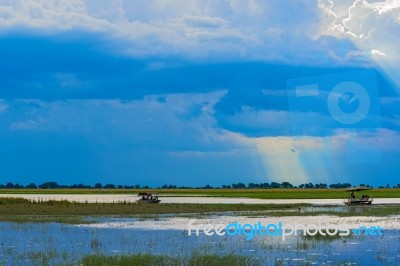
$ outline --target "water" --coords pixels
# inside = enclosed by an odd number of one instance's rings
[[[363,265],[369,264],[400,265],[400,230],[394,229],[384,231],[384,236],[377,237],[367,236],[339,237],[332,239],[325,239],[300,236],[291,236],[285,242],[276,237],[267,237],[257,236],[250,241],[246,241],[242,236],[205,236],[204,234],[188,236],[187,231],[181,229],[147,228],[142,228],[126,226],[121,228],[113,227],[96,227],[96,224],[84,226],[69,225],[53,223],[26,223],[22,224],[4,222],[0,224],[0,264],[9,265],[20,265],[68,263],[78,263],[83,256],[89,254],[102,254],[109,255],[142,253],[163,254],[174,256],[189,256],[193,253],[234,254],[256,257],[265,264],[299,265],[320,264],[333,264],[352,263]],[[131,224],[140,223],[140,220],[131,218],[103,218],[99,223],[120,223]],[[144,224],[151,224],[151,221],[143,221]]]

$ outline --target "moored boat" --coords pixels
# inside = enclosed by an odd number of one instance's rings
[[[142,192],[137,195],[140,197],[142,197],[135,202],[140,203],[151,203],[156,204],[162,201],[158,199],[158,194],[154,194],[154,195],[150,193],[144,192]]]
[[[357,198],[355,194],[355,192],[369,190],[371,189],[367,187],[354,187],[346,190],[347,192],[351,192],[350,196],[347,198],[343,199],[343,203],[349,206],[350,205],[371,205],[373,201],[373,199],[368,196],[370,195],[365,195],[363,194],[361,198]]]
[[[158,203],[162,200],[156,199],[146,199],[142,200],[144,199],[140,199],[136,201],[138,202],[136,203]]]

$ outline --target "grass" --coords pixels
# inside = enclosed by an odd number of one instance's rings
[[[342,217],[351,216],[379,216],[400,215],[400,209],[398,205],[369,206],[347,207],[345,211],[329,210],[329,208],[318,210],[306,210],[312,205],[306,204],[140,204],[123,202],[109,203],[85,203],[71,202],[64,200],[58,201],[54,200],[44,201],[37,201],[20,198],[0,198],[0,221],[23,222],[53,222],[73,224],[90,223],[85,217],[106,217],[108,216],[146,218],[156,218],[160,215],[167,214],[178,214],[192,217],[229,212],[233,215],[240,216],[258,217],[273,216],[277,217],[286,216],[303,216],[334,215]]]
[[[348,196],[348,193],[343,189],[1,189],[0,194],[136,194],[140,192],[149,192],[158,193],[162,196],[174,195],[175,196],[188,196],[192,195],[201,196],[228,197],[241,197],[263,199],[341,199]],[[365,192],[373,198],[400,198],[400,188],[392,188],[388,189],[373,189]]]
[[[96,221],[88,221],[85,216],[81,216],[59,215],[45,215],[47,216],[41,215],[2,215],[0,218],[0,222],[8,222],[23,223],[27,222],[40,223],[52,223],[75,224],[86,224],[93,223]]]
[[[115,266],[122,265],[140,265],[145,266],[172,265],[203,266],[220,266],[218,265],[230,266],[261,265],[259,261],[253,258],[235,255],[232,254],[223,256],[208,254],[194,254],[187,258],[173,257],[165,255],[138,254],[134,255],[122,255],[116,256],[94,255],[88,255],[83,258],[81,263],[85,266],[104,266],[111,265]]]
[[[361,216],[382,217],[386,217],[392,215],[400,215],[400,205],[373,205],[371,206],[360,206],[346,207],[345,211],[329,210],[329,207],[326,207],[326,210],[322,210],[304,211],[305,210],[298,211],[272,210],[263,213],[259,213],[253,212],[245,216],[254,217],[262,217],[266,215],[271,216],[279,217],[290,216],[320,216],[324,215],[329,216],[348,217]]]
[[[115,265],[113,266],[122,265],[144,265],[142,266],[151,265],[180,265],[178,259],[167,256],[160,255],[140,254],[135,255],[124,255],[116,256],[94,255],[88,255],[83,258],[81,264],[85,266],[98,266]]]
[[[52,200],[48,201],[36,201],[19,198],[0,198],[0,221],[7,221],[22,222],[26,221],[39,222],[48,222],[50,221],[68,223],[80,223],[84,222],[84,217],[96,217],[108,216],[131,217],[135,216],[144,217],[151,215],[168,214],[205,214],[225,212],[254,212],[278,210],[295,210],[301,206],[309,206],[306,204],[294,204],[290,205],[280,204],[139,204],[123,202],[111,203],[86,203],[70,202],[65,200],[59,201]]]
[[[390,205],[376,206],[372,205],[374,206],[358,206],[359,209],[360,208],[365,208],[360,211],[354,212],[355,208],[357,208],[357,207],[353,207],[353,209],[350,209],[349,212],[345,213],[336,213],[336,215],[341,216],[383,216],[396,215],[400,215],[400,206],[398,205]]]

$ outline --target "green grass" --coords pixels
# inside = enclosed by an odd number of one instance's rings
[[[1,189],[0,194],[131,194],[135,195],[140,192],[149,192],[158,193],[162,196],[174,195],[175,196],[188,196],[192,195],[201,196],[228,197],[242,197],[262,199],[340,199],[348,196],[348,193],[343,189]],[[373,189],[365,192],[373,198],[400,198],[400,188],[391,189]]]
[[[266,215],[271,216],[277,217],[292,216],[323,216],[321,215],[331,216],[346,217],[363,216],[386,217],[392,215],[400,215],[400,206],[396,204],[397,205],[381,205],[359,206],[345,207],[345,211],[329,210],[328,206],[326,210],[322,210],[304,211],[303,209],[300,211],[293,211],[277,210],[275,209],[257,213],[256,212],[250,213],[245,216],[254,217],[262,217]],[[242,215],[246,215],[243,212]]]
[[[116,256],[94,255],[88,255],[83,258],[81,264],[85,266],[104,266],[111,265],[115,266],[120,265],[141,265],[145,266],[158,265],[179,265],[179,260],[175,258],[172,258],[168,256],[157,255],[143,254],[139,254],[135,255],[124,255]]]
[[[213,213],[228,212],[255,212],[277,210],[295,210],[301,206],[309,206],[306,204],[233,204],[139,204],[123,202],[115,203],[86,203],[70,202],[65,200],[59,201],[52,200],[48,201],[36,201],[19,198],[0,198],[0,221],[8,221],[21,222],[25,221],[40,222],[47,222],[51,221],[69,223],[79,223],[83,222],[83,217],[99,217],[108,216],[131,217],[137,216],[144,217],[151,215],[168,214],[196,214],[201,215]]]
[[[171,265],[181,266],[179,265],[196,266],[234,266],[257,265],[261,265],[260,262],[253,258],[235,255],[232,254],[223,256],[206,254],[194,254],[190,257],[186,258],[181,258],[164,255],[137,254],[135,255],[122,255],[116,256],[94,255],[87,255],[82,259],[81,264],[85,266],[107,266],[111,265],[115,266],[138,265],[145,266]]]
[[[85,216],[81,216],[59,215],[45,215],[47,216],[41,215],[3,215],[0,217],[0,221],[7,222],[24,223],[28,222],[37,223],[51,223],[74,224],[85,224],[94,223],[95,221],[91,222],[87,220]]]
[[[351,216],[377,216],[400,215],[400,207],[397,205],[376,205],[366,206],[346,207],[345,212],[341,212],[322,208],[319,210],[315,208],[311,210],[306,207],[312,206],[309,204],[140,204],[123,202],[109,203],[86,203],[70,202],[65,200],[59,201],[54,200],[46,201],[37,201],[19,198],[0,198],[0,221],[23,222],[53,222],[74,224],[89,223],[84,217],[133,217],[145,219],[153,218],[154,219],[164,214],[177,214],[189,217],[203,217],[206,215],[230,212],[233,215],[239,216],[260,217],[273,216],[277,217],[284,216],[313,216],[322,215]]]
[[[336,215],[341,216],[383,216],[396,215],[400,215],[400,206],[398,205],[383,205],[379,206],[374,205],[370,206],[359,206],[349,207],[352,208],[349,212],[345,213],[336,213]],[[358,211],[360,210],[360,207],[362,211]],[[355,212],[354,210],[359,210]]]

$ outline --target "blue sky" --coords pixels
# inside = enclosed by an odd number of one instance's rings
[[[400,111],[398,64],[400,60],[398,46],[400,29],[398,20],[400,5],[395,1],[288,1],[183,1],[16,1],[0,1],[0,184],[10,181],[20,183],[54,181],[65,184],[97,182],[159,186],[166,183],[193,186],[256,182],[288,181],[297,184],[308,182],[338,183],[345,182],[379,185],[398,183],[400,151],[399,117]]]

